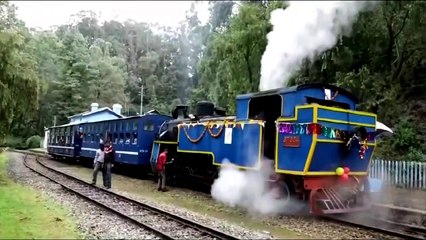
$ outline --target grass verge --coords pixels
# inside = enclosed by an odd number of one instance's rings
[[[12,181],[6,176],[6,172],[7,160],[5,154],[0,154],[0,238],[7,239],[19,239],[42,238],[57,239],[62,238],[73,239],[82,238],[78,232],[74,221],[67,216],[67,211],[41,195],[31,188],[23,186]]]

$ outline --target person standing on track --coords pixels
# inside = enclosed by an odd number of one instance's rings
[[[92,183],[94,185],[96,185],[97,177],[99,170],[101,170],[103,169],[104,159],[104,146],[101,142],[99,149],[96,152],[96,154],[94,160],[94,170],[93,174]],[[102,174],[104,175],[104,173],[102,170]],[[105,182],[104,183],[105,185]]]
[[[173,158],[171,162],[167,162],[167,157],[168,151],[167,147],[159,156],[157,160],[157,165],[158,183],[157,190],[159,191],[163,191],[163,192],[167,191],[165,188],[166,177],[165,168],[166,165],[171,163],[173,162]]]
[[[111,187],[111,177],[112,179],[111,172],[111,168],[112,168],[115,161],[115,150],[113,149],[111,141],[109,141],[106,145],[104,152],[105,152],[104,162],[103,166],[104,178],[104,186],[106,189],[110,189]]]

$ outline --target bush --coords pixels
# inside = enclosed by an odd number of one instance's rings
[[[40,148],[40,144],[42,140],[42,138],[41,137],[37,135],[34,135],[30,137],[26,140],[26,144],[28,148]]]
[[[26,143],[25,143],[23,138],[19,137],[10,136],[6,136],[4,139],[4,140],[0,147],[18,148],[26,147]]]

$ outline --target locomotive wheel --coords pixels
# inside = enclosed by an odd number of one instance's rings
[[[285,182],[283,182],[282,185],[282,198],[281,198],[285,203],[287,205],[289,204],[291,199],[292,195],[290,191],[290,189],[287,183]]]
[[[290,201],[292,197],[292,195],[290,189],[290,188],[286,182],[278,182],[272,189],[272,193],[275,199],[282,201],[287,205]]]

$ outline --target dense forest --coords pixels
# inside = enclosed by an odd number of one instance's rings
[[[274,9],[287,7],[286,2],[262,1],[241,2],[227,1],[209,2],[210,18],[206,24],[201,24],[193,5],[177,28],[132,21],[121,22],[113,21],[100,22],[94,12],[80,12],[71,17],[69,24],[55,27],[48,31],[29,29],[16,15],[16,9],[11,2],[0,1],[0,144],[6,145],[10,136],[25,139],[33,135],[43,135],[45,127],[53,125],[54,118],[59,125],[67,122],[66,117],[89,109],[90,103],[97,102],[103,107],[118,103],[122,104],[125,116],[138,114],[141,98],[141,87],[143,83],[143,111],[154,109],[167,114],[177,104],[187,104],[193,106],[199,100],[211,100],[231,114],[235,111],[234,98],[237,94],[258,91],[261,71],[261,59],[267,44],[267,34],[271,31],[270,14]],[[361,13],[352,27],[351,34],[340,36],[338,43],[312,61],[304,61],[302,69],[290,80],[290,85],[312,82],[332,83],[350,90],[360,98],[359,109],[377,113],[380,120],[395,130],[393,137],[381,142],[377,156],[392,159],[426,161],[426,128],[422,120],[426,115],[426,3],[421,1],[387,1],[379,4],[372,10]]]

